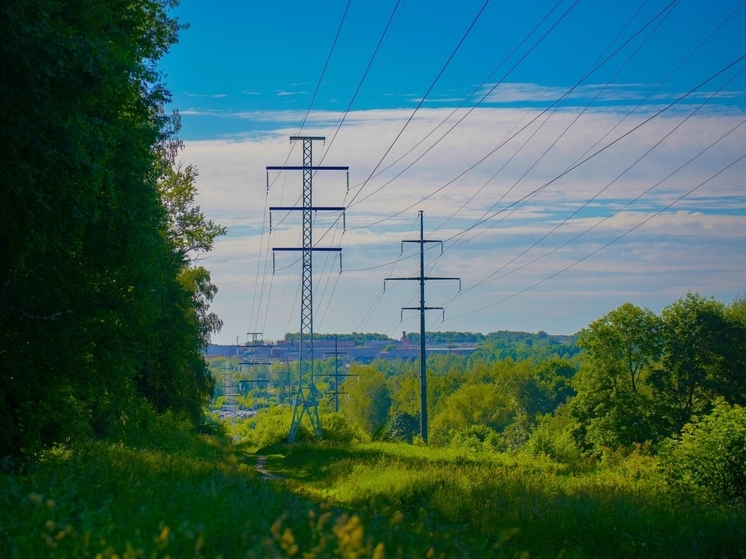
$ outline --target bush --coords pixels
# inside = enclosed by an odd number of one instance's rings
[[[453,430],[450,441],[451,448],[465,449],[477,452],[485,451],[492,452],[500,448],[502,441],[500,435],[491,428],[485,425],[473,425],[464,430]]]
[[[277,406],[261,410],[254,417],[238,422],[230,427],[231,433],[243,442],[258,448],[262,448],[286,442],[289,434],[292,417],[292,408],[285,406]],[[308,429],[302,424],[297,435],[297,439],[301,440],[309,437]]]
[[[570,464],[579,461],[582,457],[582,453],[573,439],[571,429],[571,420],[564,406],[561,406],[554,415],[549,414],[539,417],[538,422],[522,450],[534,456],[547,455],[556,462]]]
[[[420,421],[419,414],[415,416],[406,412],[398,411],[389,422],[387,430],[387,439],[394,441],[399,441],[411,444],[414,437],[420,433]]]
[[[721,401],[716,405],[711,413],[703,417],[698,421],[685,425],[680,436],[662,449],[661,458],[663,471],[669,483],[687,492],[698,494],[708,500],[714,502],[725,500],[732,503],[746,504],[746,411],[742,406],[728,404]]]
[[[259,449],[287,442],[291,424],[293,409],[289,406],[275,406],[258,411],[257,416],[238,422],[229,429],[241,441]],[[345,417],[338,413],[323,413],[321,417],[323,435],[324,439],[332,442],[347,443],[358,441],[369,441],[370,437],[360,429],[350,424]],[[316,441],[307,417],[305,417],[296,434],[295,441],[299,443]]]
[[[363,431],[351,425],[344,416],[339,413],[329,413],[321,415],[321,419],[323,435],[324,440],[333,442],[344,443],[350,443],[356,441],[369,441],[370,437]]]

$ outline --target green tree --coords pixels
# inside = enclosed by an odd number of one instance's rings
[[[503,429],[510,423],[511,417],[510,413],[514,408],[513,403],[508,395],[500,392],[496,384],[467,383],[445,398],[439,412],[433,419],[433,430],[451,429],[464,430],[477,425],[485,425],[497,431]]]
[[[391,401],[385,375],[368,365],[352,365],[347,373],[358,376],[349,378],[342,384],[342,391],[347,393],[349,398],[341,399],[341,411],[350,423],[371,435],[373,435],[385,425],[388,418]]]
[[[0,128],[0,248],[4,256],[0,265],[0,456],[30,455],[38,446],[91,434],[103,434],[138,421],[151,408],[185,411],[196,417],[212,386],[199,350],[209,327],[199,321],[210,316],[204,305],[215,292],[209,286],[209,275],[183,276],[185,260],[174,240],[168,237],[169,215],[157,186],[165,168],[163,147],[173,140],[174,122],[161,108],[170,99],[154,66],[176,40],[180,24],[167,13],[176,3],[169,0],[134,0],[125,4],[114,0],[83,0],[61,4],[53,0],[20,0],[0,5]]]
[[[572,386],[572,379],[577,371],[574,365],[568,360],[553,356],[547,360],[540,362],[535,368],[535,373],[540,384],[549,395],[551,400],[552,411],[557,407],[566,403],[568,399],[575,395],[575,391]]]
[[[746,347],[746,329],[743,322],[739,317],[737,304],[728,312],[725,305],[711,298],[706,298],[696,294],[688,294],[662,310],[663,334],[665,350],[661,366],[652,379],[655,390],[659,420],[669,434],[676,434],[694,416],[700,416],[709,412],[715,398],[719,396],[732,403],[743,403],[746,396],[744,381],[744,356],[743,351]]]
[[[420,385],[419,374],[413,370],[408,373],[391,377],[389,381],[390,392],[392,400],[392,412],[396,413],[398,412],[405,413],[411,416],[418,416],[420,412]]]
[[[746,503],[746,416],[746,410],[738,405],[731,406],[721,400],[716,402],[711,412],[695,422],[686,424],[681,435],[674,440],[662,453],[662,467],[670,482],[688,493],[699,493],[717,504],[723,500],[742,504]]]
[[[164,144],[161,150],[160,176],[158,182],[158,187],[167,218],[166,239],[185,260],[193,261],[212,249],[216,238],[225,234],[226,228],[218,225],[207,218],[195,202],[197,193],[196,180],[199,171],[192,165],[182,166],[176,159],[181,143],[177,141],[169,141]],[[178,132],[179,126],[178,115],[175,115],[174,129]]]
[[[584,364],[573,380],[577,396],[569,403],[571,414],[583,426],[577,435],[587,444],[616,448],[621,445],[627,446],[636,443],[642,443],[654,436],[650,419],[651,400],[649,387],[647,383],[651,368],[659,358],[662,350],[660,319],[650,311],[625,302],[619,307],[591,324],[579,334],[577,344],[586,351]]]

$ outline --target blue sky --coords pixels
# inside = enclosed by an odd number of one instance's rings
[[[295,204],[301,190],[300,175],[277,173],[267,194],[265,166],[302,162],[287,137],[301,133],[328,137],[315,147],[315,163],[350,166],[350,193],[343,176],[329,174],[315,178],[314,204],[348,207],[345,233],[334,215],[318,215],[314,236],[320,246],[343,247],[344,272],[323,254],[314,260],[316,332],[377,331],[396,337],[419,326],[413,312],[400,322],[400,307],[417,305],[416,282],[393,283],[383,292],[383,277],[416,275],[417,260],[411,244],[399,255],[400,240],[417,237],[417,210],[424,210],[426,238],[445,240],[445,252],[428,251],[428,275],[462,276],[463,290],[442,282],[428,284],[428,305],[446,306],[445,323],[437,312],[428,315],[428,329],[490,331],[506,329],[571,334],[627,300],[657,311],[690,290],[729,302],[746,288],[746,134],[746,7],[741,2],[556,0],[548,2],[335,1],[270,3],[184,0],[174,14],[190,26],[160,65],[182,118],[183,160],[200,168],[200,203],[208,216],[229,228],[206,263],[220,289],[214,307],[225,321],[218,343],[245,341],[248,330],[273,340],[299,328],[300,266],[291,255],[278,255],[273,275],[271,247],[300,243],[300,225],[295,215],[273,215],[274,229],[270,236],[266,207]]]

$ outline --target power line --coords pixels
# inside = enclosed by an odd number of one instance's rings
[[[406,208],[387,217],[368,224],[357,226],[358,229],[379,224],[410,210],[444,189],[467,174],[480,165],[544,114],[566,99],[587,79],[602,67],[623,48],[680,0],[673,0],[643,27],[634,34],[618,48],[594,68],[590,70],[574,85],[558,99],[542,111],[521,129],[506,140],[501,141],[496,147],[464,171],[419,201],[414,203]],[[389,181],[361,200],[359,203],[375,194],[393,182],[427,153],[437,144],[437,142]],[[469,113],[466,114],[447,131],[449,132],[463,121]],[[497,83],[483,98],[487,97],[501,82]],[[347,207],[353,207],[354,198]],[[515,69],[517,65],[512,68],[508,74]],[[577,5],[576,1],[571,8]],[[563,16],[567,16],[568,11]]]
[[[492,278],[486,278],[463,292],[468,291],[479,285],[505,277],[530,265],[552,254],[558,250],[570,244],[587,233],[595,229],[605,222],[621,213],[630,206],[645,196],[661,184],[679,172],[717,144],[745,123],[746,120],[743,120],[734,127],[682,165],[639,195],[611,214],[605,217],[587,229],[549,251],[538,257],[499,276]],[[452,298],[446,305],[449,306],[456,298]]]
[[[674,106],[735,65],[745,58],[746,54],[744,54],[690,90],[662,108],[629,130],[590,155],[571,165],[553,178],[531,192],[500,210],[491,216],[486,218],[482,218],[466,229],[446,239],[446,242],[462,236],[488,220],[522,202],[535,196],[540,192],[552,184],[590,160],[608,149],[642,127]]]
[[[435,229],[438,230],[454,217],[500,174],[505,168],[531,141],[558,110],[561,106],[557,105],[551,112],[532,133],[527,140],[520,145],[517,151],[513,153],[503,165],[492,175],[488,181],[442,224]],[[499,204],[529,173],[570,129],[577,121],[593,104],[608,86],[608,81],[574,118],[571,122],[545,151],[501,197],[493,206]],[[672,12],[673,7],[637,48],[623,63],[617,70],[611,79],[615,78]],[[619,37],[639,13],[646,2],[643,2],[604,50],[596,59],[591,66],[597,64],[604,54]],[[541,100],[549,89],[548,87],[539,99]],[[564,72],[571,62],[567,63]]]
[[[575,2],[563,15],[534,45],[495,85],[486,93],[482,97],[476,104],[472,107],[450,128],[426,150],[400,172],[373,192],[360,200],[358,204],[366,200],[390,184],[399,177],[416,163],[438,144],[455,128],[494,91],[499,84],[503,83],[504,79],[511,73],[556,26],[575,6],[579,0],[576,0]],[[413,112],[409,119],[394,141],[389,147],[381,160],[376,167],[377,168],[392,148],[395,143],[414,115]],[[362,185],[351,201],[349,205],[353,207],[355,199],[373,176],[373,172]],[[390,217],[394,217],[411,209],[419,204],[421,202],[418,202],[401,211],[394,214]],[[484,84],[502,65],[507,59],[507,57],[490,75],[483,83]],[[368,225],[375,225],[391,218],[387,218]],[[447,120],[453,113],[453,112],[445,119]],[[474,93],[465,99],[468,100]],[[429,196],[422,200],[423,201],[429,197]],[[459,175],[458,179],[463,175]],[[517,50],[518,46],[514,51]]]
[[[377,45],[359,82],[356,89],[351,98],[343,114],[332,135],[327,153],[333,144],[339,131],[345,120],[377,56],[381,48],[397,13],[401,0],[397,0],[379,40]],[[323,164],[324,157],[320,160]]]
[[[407,121],[368,177],[361,187],[353,197],[348,204],[351,206],[366,184],[371,178],[403,133],[434,87],[473,28],[476,23],[479,19],[491,0],[486,0],[468,28],[455,48],[426,92],[420,100],[417,106],[410,115]]]
[[[544,17],[503,60],[474,90],[434,128],[401,156],[387,166],[371,176],[370,178],[375,178],[389,169],[398,163],[423,143],[428,138],[443,125],[460,109],[485,86],[492,77],[517,51],[560,5],[565,0],[559,0],[549,12]],[[475,105],[472,109],[480,105],[487,96],[483,96]],[[355,189],[361,188],[366,183],[364,182],[350,188]],[[438,143],[453,129],[451,129],[434,144]],[[529,52],[539,44],[537,42]]]
[[[458,315],[452,318],[460,318],[495,306],[524,293],[550,280],[564,272],[579,264],[626,236],[676,204],[742,160],[746,157],[746,152],[728,165],[660,210],[654,213],[644,220],[612,240],[560,270],[536,283],[509,296],[488,305],[484,305],[479,309]]]
[[[614,184],[682,126],[692,117],[709,101],[716,96],[719,92],[742,72],[744,68],[740,70],[704,101],[691,112],[673,128],[659,140],[649,148],[639,157],[615,178],[599,191],[595,195],[585,202],[572,213],[539,239],[531,245],[495,271],[469,288],[472,289],[486,282],[492,277],[535,247],[575,216]]]
[[[309,104],[308,108],[305,113],[296,135],[296,136],[300,136],[321,85],[342,29],[344,23],[351,4],[351,0],[348,0],[339,25],[329,53]],[[287,165],[287,159],[285,163]]]

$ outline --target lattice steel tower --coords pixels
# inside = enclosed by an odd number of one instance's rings
[[[302,273],[298,384],[294,405],[293,416],[288,441],[293,442],[305,413],[307,413],[316,436],[321,439],[322,431],[318,408],[319,393],[314,383],[313,370],[313,251],[340,252],[340,272],[341,270],[341,248],[325,248],[313,246],[313,212],[322,211],[333,211],[342,212],[344,224],[344,207],[318,207],[312,205],[313,179],[315,172],[329,170],[343,170],[347,172],[347,184],[349,190],[349,166],[312,166],[312,141],[324,141],[326,137],[308,136],[291,136],[290,141],[302,141],[303,149],[303,163],[302,167],[292,166],[267,166],[267,186],[269,190],[269,171],[278,170],[301,170],[303,175],[302,207],[270,207],[270,232],[271,230],[271,211],[302,211],[303,239],[302,247],[273,247],[273,259],[277,251],[302,251]]]

